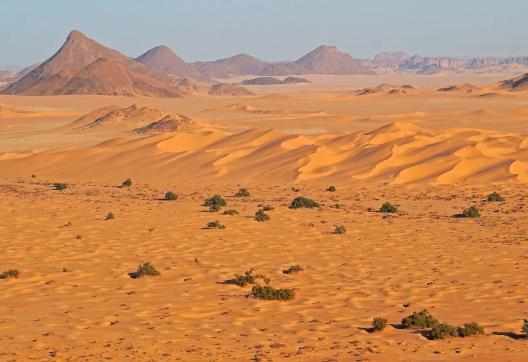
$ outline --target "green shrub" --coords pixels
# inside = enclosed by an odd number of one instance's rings
[[[212,221],[207,224],[207,228],[212,229],[224,229],[226,228],[225,225],[221,224],[218,220],[214,220],[216,221]]]
[[[150,262],[146,262],[145,264],[139,265],[136,272],[129,274],[132,278],[153,277],[161,275],[161,274]]]
[[[331,185],[326,189],[326,191],[331,192],[335,192],[336,190],[335,186]]]
[[[372,326],[374,331],[380,331],[386,328],[388,321],[386,318],[380,317],[375,317],[374,319],[373,317]]]
[[[237,210],[231,209],[229,210],[227,210],[222,213],[225,215],[229,215],[234,216],[232,215],[237,215],[239,214]]]
[[[459,335],[462,337],[466,337],[474,335],[484,334],[484,328],[479,325],[479,324],[475,322],[470,322],[472,323],[465,323],[463,327],[459,329]]]
[[[55,190],[63,190],[68,188],[67,184],[63,183],[54,183],[54,186]]]
[[[528,338],[528,321],[527,319],[523,319],[523,324],[521,330],[521,334],[522,332],[525,336],[525,338]]]
[[[244,275],[235,274],[234,276],[233,283],[241,287],[245,287],[248,284],[254,284],[256,280],[256,276],[253,275],[253,269],[249,269],[251,270],[245,272]]]
[[[0,279],[18,278],[20,274],[18,270],[16,269],[9,269],[0,274]]]
[[[432,328],[430,334],[430,338],[434,340],[439,339],[444,339],[450,337],[459,337],[458,330],[456,327],[449,325],[445,323],[437,323],[436,325],[432,326]]]
[[[250,295],[255,299],[268,300],[290,300],[295,297],[295,293],[293,289],[276,289],[266,284],[266,285],[262,286],[258,285],[253,286],[252,290]]]
[[[346,228],[342,225],[337,225],[334,231],[334,234],[345,234],[346,232]]]
[[[292,265],[287,269],[283,270],[283,273],[286,274],[290,274],[297,273],[303,270],[303,268],[299,265]]]
[[[469,207],[471,208],[464,209],[462,215],[463,217],[468,218],[473,218],[480,217],[480,213],[478,209],[474,207]]]
[[[418,312],[414,312],[410,315],[402,319],[402,324],[404,328],[409,329],[430,328],[434,326],[439,323],[426,309],[421,310],[423,311]]]
[[[131,187],[132,185],[132,180],[129,178],[127,178],[124,182],[123,180],[122,186],[125,187]]]
[[[236,194],[234,195],[237,197],[249,197],[250,195],[250,193],[247,188],[240,188]]]
[[[337,203],[331,206],[332,207],[338,209],[339,209],[343,206],[341,204]]]
[[[164,200],[169,201],[173,201],[177,200],[178,196],[177,194],[171,191],[168,192],[167,191],[164,197]]]
[[[494,202],[500,202],[505,201],[505,200],[499,193],[495,192],[493,192],[487,196],[487,201]]]
[[[261,209],[255,213],[255,219],[257,222],[261,222],[268,221],[270,218],[271,217],[267,214]]]
[[[386,202],[380,207],[379,211],[383,213],[396,213],[398,210],[396,206],[388,202]]]
[[[210,198],[205,200],[204,202],[204,206],[208,206],[210,211],[214,212],[219,211],[222,207],[227,205],[227,203],[221,196],[217,194]]]
[[[311,199],[303,197],[296,197],[292,202],[290,206],[290,208],[294,209],[301,208],[310,208],[319,207],[319,204],[315,201]]]
[[[111,220],[115,218],[113,213],[108,213],[106,217],[105,216],[105,220]]]

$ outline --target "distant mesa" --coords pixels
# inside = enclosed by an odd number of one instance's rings
[[[164,117],[166,115],[159,109],[146,106],[139,106],[135,104],[125,108],[114,106],[109,106],[97,109],[83,116],[66,126],[66,128],[79,129],[77,130],[114,129],[118,128],[127,129],[132,129],[144,126],[149,124]]]
[[[254,93],[243,87],[239,85],[226,83],[220,83],[212,85],[209,89],[208,94],[215,96],[238,96],[253,95]]]
[[[499,83],[499,87],[506,90],[515,91],[519,91],[528,90],[528,73],[524,74],[514,78],[502,81]]]
[[[199,128],[198,123],[194,121],[190,118],[179,114],[171,114],[173,115],[168,115],[163,118],[148,125],[147,126],[135,129],[134,132],[143,135],[152,135],[164,133],[184,131],[191,131]]]
[[[308,79],[289,76],[283,80],[273,77],[267,76],[259,77],[245,80],[240,83],[243,85],[268,85],[289,84],[312,83]]]
[[[183,95],[179,90],[171,85],[172,79],[167,76],[152,72],[140,63],[135,61],[112,49],[107,48],[82,34],[82,33],[74,29],[68,36],[62,47],[51,57],[30,71],[24,76],[2,90],[2,94],[39,95],[83,94],[114,95],[134,95],[164,97],[179,97]]]
[[[385,84],[381,84],[375,87],[371,87],[360,89],[355,90],[354,93],[359,96],[374,94],[389,94],[393,95],[400,94],[405,94],[410,91],[416,89],[411,85],[399,85]]]
[[[175,54],[171,49],[166,46],[158,46],[149,50],[135,59],[137,61],[141,63],[150,69],[159,73],[170,75],[179,78],[189,78],[201,82],[213,82],[213,80],[208,76],[199,71],[196,67],[186,62]]]

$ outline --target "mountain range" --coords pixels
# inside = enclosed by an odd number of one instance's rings
[[[301,74],[358,75],[373,75],[385,71],[410,72],[421,74],[433,74],[444,71],[455,71],[493,69],[497,70],[510,69],[518,70],[528,67],[528,57],[487,58],[423,57],[419,55],[411,56],[404,52],[390,52],[377,54],[374,59],[357,59],[333,46],[320,46],[295,61],[266,62],[244,53],[229,57],[212,61],[186,62],[166,46],[158,46],[135,58],[128,57],[89,38],[77,30],[72,30],[61,47],[53,56],[41,63],[27,67],[18,73],[8,72],[1,73],[0,84],[7,83],[0,90],[0,94],[40,95],[81,94],[170,97],[180,97],[190,94],[252,94],[241,87],[232,87],[227,84],[217,85],[210,89],[195,82],[214,84],[217,79],[225,79],[235,75],[285,76]]]

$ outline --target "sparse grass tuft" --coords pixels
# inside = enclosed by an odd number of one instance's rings
[[[298,197],[293,200],[290,206],[290,208],[294,209],[301,208],[312,208],[319,207],[319,204],[315,201],[311,199],[307,198],[300,196],[302,197]]]
[[[250,193],[247,188],[240,188],[236,194],[234,195],[237,197],[249,197],[250,195]]]
[[[265,210],[259,209],[255,214],[255,219],[257,222],[261,222],[268,221],[270,218],[270,216],[263,211]]]
[[[331,192],[335,192],[336,190],[335,186],[331,185],[326,189],[326,191]]]
[[[421,310],[423,311],[418,312],[414,312],[410,315],[402,319],[402,324],[404,328],[409,329],[430,328],[440,323],[425,309]]]
[[[485,333],[484,328],[479,325],[479,324],[475,322],[470,322],[472,323],[467,323],[461,328],[459,328],[459,335],[462,337],[466,337],[474,335],[484,334]]]
[[[383,213],[396,213],[398,210],[396,206],[388,202],[386,202],[380,207],[379,211]]]
[[[171,191],[168,192],[167,191],[164,197],[164,200],[169,201],[173,201],[177,200],[178,196],[177,194]]]
[[[115,218],[114,214],[110,212],[110,214],[109,212],[105,218],[105,220],[113,220]]]
[[[241,287],[245,287],[248,284],[254,284],[257,276],[252,275],[254,269],[250,269],[244,273],[244,275],[235,274],[234,276],[233,283]]]
[[[227,210],[222,213],[225,215],[231,215],[229,216],[237,215],[239,214],[237,210],[231,209],[229,210]]]
[[[292,274],[297,273],[303,270],[303,268],[299,265],[292,265],[287,269],[283,270],[283,274]]]
[[[500,193],[494,192],[487,196],[487,201],[492,202],[502,202],[506,200],[499,194]]]
[[[293,289],[275,289],[267,284],[263,286],[257,285],[253,286],[252,290],[250,295],[255,299],[268,300],[290,300],[295,297],[295,293]]]
[[[462,216],[466,218],[475,218],[480,217],[480,213],[478,209],[477,208],[473,206],[463,210]]]
[[[138,266],[137,271],[129,274],[131,277],[135,279],[145,277],[153,277],[161,275],[161,273],[149,262],[147,262],[143,264]]]
[[[259,207],[264,211],[270,211],[274,210],[274,207],[270,205],[266,205],[260,204],[257,206]]]
[[[226,228],[225,225],[222,224],[217,220],[213,221],[212,221],[207,224],[207,228],[210,229],[224,229]]]
[[[444,339],[450,337],[457,337],[459,336],[458,329],[455,327],[445,323],[438,323],[433,326],[432,327],[430,334],[430,338],[434,340],[439,339]]]
[[[63,190],[68,188],[66,187],[68,187],[66,183],[54,183],[54,186],[55,190]]]
[[[521,333],[523,333],[526,339],[527,338],[528,340],[528,321],[527,319],[523,319],[523,324],[521,328]]]
[[[373,317],[372,326],[374,331],[380,331],[386,328],[388,321],[386,318],[380,317],[375,317],[374,319]]]
[[[346,232],[346,228],[342,225],[337,225],[334,231],[334,234],[345,234]]]
[[[129,178],[127,178],[124,182],[123,180],[122,187],[131,187],[132,185],[132,180]]]
[[[14,278],[18,278],[20,274],[18,270],[16,269],[9,269],[0,274],[0,279],[7,279]]]

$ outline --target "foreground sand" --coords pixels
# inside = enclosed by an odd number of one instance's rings
[[[300,192],[292,192],[291,186],[221,185],[206,187],[180,184],[134,185],[129,189],[98,183],[74,183],[65,191],[53,190],[49,180],[27,178],[2,181],[0,232],[3,248],[1,269],[16,268],[21,272],[20,279],[0,280],[0,360],[36,360],[307,360],[436,361],[440,360],[507,361],[526,361],[526,340],[517,339],[525,309],[528,276],[524,267],[528,249],[526,242],[526,197],[522,189],[514,185],[496,187],[507,200],[503,203],[482,202],[490,187],[423,186],[410,188],[401,186],[353,187],[338,185],[335,194],[324,191],[323,185],[300,186]],[[402,317],[426,307],[439,319],[455,325],[475,320],[486,328],[486,336],[431,341],[416,332],[396,328]],[[259,301],[246,297],[250,289],[222,283],[234,275],[252,268],[271,277],[273,286],[297,288],[297,298],[287,302]],[[226,216],[208,212],[201,204],[204,198],[218,192],[227,197],[228,207],[239,210],[240,216]],[[144,261],[151,261],[162,273],[161,277],[133,280],[127,274]],[[297,195],[311,196],[324,204],[321,209],[291,210],[286,206]],[[385,199],[400,204],[401,214],[389,216],[367,210],[378,207]],[[479,205],[483,216],[479,219],[457,219],[450,216],[470,205]],[[259,204],[272,204],[271,221],[258,223],[251,219]],[[393,325],[380,333],[367,333],[374,316],[386,316]],[[241,186],[249,186],[252,196],[246,199],[230,197]],[[305,270],[295,275],[285,275],[280,271],[293,264],[300,264]],[[179,199],[174,202],[159,201],[166,190],[178,191]],[[216,218],[226,225],[225,230],[208,230],[203,227]],[[336,224],[346,225],[346,235],[331,234]],[[107,212],[115,213],[115,220],[104,221]],[[337,202],[343,205],[340,209],[329,207]]]

